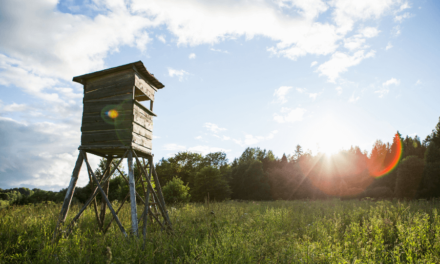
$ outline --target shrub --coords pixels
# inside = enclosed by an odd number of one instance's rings
[[[179,177],[175,177],[165,185],[162,190],[163,192],[164,198],[166,203],[170,203],[187,202],[190,200],[189,188],[186,184],[185,186],[183,182]]]

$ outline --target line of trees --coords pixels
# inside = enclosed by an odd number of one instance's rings
[[[210,153],[204,156],[198,153],[180,152],[173,157],[160,160],[156,167],[162,185],[165,198],[168,203],[193,201],[198,202],[202,201],[209,195],[210,199],[220,201],[227,199],[252,200],[263,200],[324,199],[334,197],[346,199],[368,197],[383,199],[397,198],[402,199],[412,199],[440,197],[440,121],[432,132],[422,143],[418,136],[403,138],[398,131],[390,144],[377,140],[369,154],[358,147],[352,147],[348,150],[343,150],[330,157],[319,153],[313,156],[311,152],[304,152],[301,146],[297,145],[291,155],[284,155],[280,158],[275,157],[272,151],[261,150],[260,148],[247,148],[240,156],[229,163],[226,154],[222,152]],[[0,205],[36,203],[45,201],[62,202],[66,191],[54,192],[37,189],[16,188],[7,190],[0,189]],[[122,201],[127,195],[128,186],[125,180],[127,176],[122,170],[112,176],[109,185],[109,199]],[[94,187],[90,183],[84,187],[77,187],[74,196],[74,202],[84,203],[90,196]],[[101,178],[106,162],[102,159],[95,174]],[[141,172],[136,163],[134,171],[136,178]],[[142,186],[137,186],[139,194]],[[100,194],[96,197],[100,201]],[[115,164],[119,161],[114,159]]]

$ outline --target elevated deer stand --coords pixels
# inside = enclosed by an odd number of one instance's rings
[[[114,219],[122,233],[127,236],[126,232],[118,217],[119,211],[130,197],[131,215],[131,230],[134,235],[138,236],[138,226],[142,220],[144,238],[146,238],[146,231],[148,216],[160,224],[163,229],[172,231],[172,225],[165,204],[158,177],[153,164],[152,145],[152,130],[153,126],[152,117],[156,115],[152,112],[155,92],[165,86],[148,72],[141,61],[80,76],[74,77],[73,80],[84,85],[84,107],[81,130],[82,134],[78,157],[57,223],[53,238],[57,239],[61,226],[65,223],[83,161],[85,161],[91,185],[94,189],[91,196],[73,219],[67,228],[66,235],[70,234],[75,223],[89,205],[93,204],[94,209],[99,228],[103,233],[107,231]],[[116,211],[108,198],[110,176],[114,174],[117,169],[129,186],[129,192]],[[95,154],[106,159],[106,167],[100,179],[95,175],[87,159],[87,153]],[[119,171],[118,167],[124,158],[127,158],[128,168],[128,179]],[[136,180],[134,175],[133,156],[141,170],[141,174]],[[137,198],[144,206],[143,213],[138,220],[136,202]],[[105,214],[107,205],[113,217],[105,226]],[[101,209],[99,213],[96,198],[98,190],[102,197]],[[134,188],[139,181],[142,185],[143,195],[140,195]],[[149,110],[139,102],[147,100],[151,101]],[[112,161],[116,158],[120,158],[119,162],[112,167]],[[156,186],[156,190],[152,187],[151,180],[152,176]],[[155,212],[150,212],[152,208]]]

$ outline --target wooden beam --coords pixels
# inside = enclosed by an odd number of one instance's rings
[[[169,217],[168,212],[166,209],[166,207],[162,191],[160,183],[155,169],[154,164],[152,167],[154,182],[155,180],[156,187],[158,191],[158,195],[160,200],[159,199],[159,204],[162,203],[169,226],[172,228],[172,224]]]
[[[63,204],[54,233],[53,238],[54,242],[56,238],[58,230],[61,227],[59,226],[64,224],[67,214],[69,210],[70,206],[74,193],[80,170],[82,166],[83,160],[81,153],[79,153],[78,156],[75,166],[73,170],[70,183],[65,196]]]
[[[100,227],[102,231],[105,219],[106,205],[106,204],[103,200],[101,203],[100,222],[101,226]],[[106,164],[106,168],[104,172],[103,171],[102,179],[107,178],[106,174],[110,169],[113,158],[111,156],[107,158]],[[108,196],[110,180],[109,180],[103,184],[103,188],[107,196]],[[111,177],[111,175],[108,175],[108,177]]]
[[[131,149],[128,154],[127,161],[128,165],[129,183],[130,199],[131,209],[132,229],[133,234],[138,235],[137,213],[136,200],[136,195],[135,184],[133,166],[133,152]]]
[[[151,182],[148,178],[147,174],[144,168],[142,166],[142,172],[143,172],[145,177],[147,180],[148,187],[153,195],[153,196],[156,201],[160,201],[159,200],[158,197],[151,184]],[[166,212],[162,204],[159,202],[159,208],[164,219],[168,224],[169,227],[172,231],[172,228],[168,220]],[[135,151],[132,152],[136,155],[135,156],[136,160],[140,163],[137,155]],[[155,166],[151,167],[154,168],[154,167]]]
[[[122,233],[126,236],[127,236],[127,233],[126,233],[124,228],[121,223],[114,210],[104,191],[98,181],[98,180],[91,169],[90,165],[88,162],[86,153],[83,151],[81,151],[85,162],[91,174],[93,179],[97,185],[97,186],[109,208]],[[130,156],[130,151],[129,154]]]

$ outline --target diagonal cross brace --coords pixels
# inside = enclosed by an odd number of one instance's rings
[[[127,234],[125,230],[115,212],[109,200],[96,177],[91,168],[89,162],[88,164],[87,156],[85,152],[81,150],[84,160],[85,161],[93,180],[97,186],[109,208],[122,233],[127,237]]]

